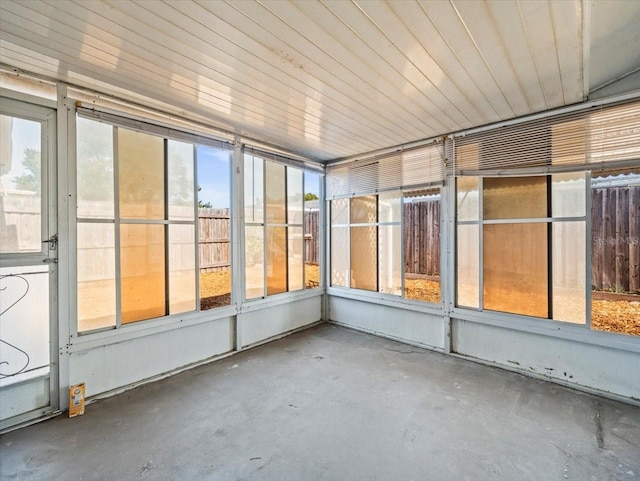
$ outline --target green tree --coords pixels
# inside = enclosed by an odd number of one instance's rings
[[[316,194],[312,193],[306,193],[304,197],[304,200],[307,201],[319,200],[319,198]]]
[[[27,173],[15,177],[14,182],[17,189],[39,193],[41,193],[41,158],[40,151],[32,148],[25,148],[24,157],[22,164]]]
[[[198,208],[211,208],[212,206],[211,202],[208,201],[205,203],[201,200],[199,198],[198,203]],[[200,186],[198,186],[198,191],[199,193],[202,189],[202,187]]]

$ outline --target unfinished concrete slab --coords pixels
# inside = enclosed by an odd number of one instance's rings
[[[0,440],[0,475],[1,479],[42,480],[206,479],[211,480],[537,480],[632,480],[640,478],[640,408],[571,390],[550,383],[428,351],[332,325],[323,325],[88,406],[85,416],[72,419],[61,417],[4,435]]]

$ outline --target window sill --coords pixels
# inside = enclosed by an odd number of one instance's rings
[[[324,294],[324,289],[320,288],[315,288],[313,289],[307,289],[268,296],[264,298],[258,298],[246,301],[241,304],[238,312],[241,314],[244,313],[264,309],[270,307],[297,301],[320,296]]]
[[[331,287],[327,289],[327,295],[343,298],[356,300],[418,312],[444,316],[444,312],[442,304],[427,303],[419,301],[398,297],[393,295],[347,288]]]

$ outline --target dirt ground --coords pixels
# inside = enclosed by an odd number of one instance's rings
[[[624,333],[632,335],[640,335],[640,295],[638,301],[619,301],[597,300],[592,301],[592,327],[597,330]],[[221,271],[217,272],[200,274],[201,308],[204,310],[222,306],[230,305],[231,276],[229,271]],[[419,279],[405,279],[405,298],[434,303],[441,303],[440,283],[436,281]],[[306,288],[319,287],[319,265],[305,264],[305,276]]]

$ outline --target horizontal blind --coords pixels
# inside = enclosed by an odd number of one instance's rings
[[[327,167],[326,174],[327,199],[342,197],[363,195],[383,191],[397,189],[408,190],[433,185],[438,185],[443,183],[446,173],[446,155],[444,143],[436,143],[409,150],[402,150],[380,156]]]
[[[246,145],[244,148],[244,153],[248,155],[252,155],[263,159],[272,161],[292,167],[324,174],[325,169],[323,164],[316,163],[311,161],[306,161],[297,159],[293,159],[285,156]]]
[[[494,175],[516,169],[526,169],[551,171],[572,168],[588,168],[599,167],[601,163],[640,161],[640,101],[620,105],[597,107],[565,114],[547,117],[455,138],[454,168],[456,175]]]
[[[134,118],[116,113],[78,105],[76,109],[78,116],[92,120],[102,122],[132,130],[154,135],[165,138],[188,142],[199,145],[205,145],[223,149],[231,150],[235,147],[231,142],[220,140],[164,125],[159,124],[139,118]]]

